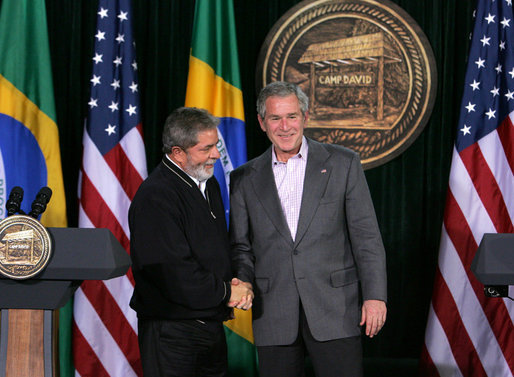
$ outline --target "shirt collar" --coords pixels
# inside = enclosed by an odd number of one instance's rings
[[[307,159],[308,151],[308,144],[306,139],[305,136],[302,136],[302,141],[299,152],[295,155],[290,158],[294,158]],[[272,151],[272,164],[273,166],[284,162],[278,161],[275,151],[275,147],[273,144]]]

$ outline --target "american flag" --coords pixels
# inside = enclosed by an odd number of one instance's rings
[[[79,192],[79,227],[109,228],[129,253],[128,207],[137,189],[147,175],[145,153],[141,127],[137,76],[137,66],[132,31],[131,0],[100,0],[98,11],[90,95],[88,116],[83,137],[83,160],[80,173]],[[126,276],[106,281],[85,281],[76,292],[74,304],[73,348],[76,376],[142,376],[137,337],[137,318],[135,312],[128,306],[135,284],[130,270]]]
[[[513,233],[514,203],[514,111],[514,20],[511,0],[479,0],[475,14],[475,25],[472,38],[456,140],[454,147],[441,240],[438,265],[421,360],[421,374],[425,376],[484,376],[499,377],[512,376],[514,372],[514,303],[506,298],[486,298],[481,284],[470,270],[471,262],[484,233]]]

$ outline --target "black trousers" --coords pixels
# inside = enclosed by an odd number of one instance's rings
[[[140,320],[138,322],[138,337],[144,376],[149,377],[219,377],[226,376],[227,368],[227,349],[225,335],[222,322],[213,321],[181,320]]]
[[[305,355],[308,354],[312,362],[316,377],[362,377],[363,373],[362,347],[360,336],[321,342],[314,339],[308,325],[303,308],[301,308],[298,336],[294,344],[282,346],[257,346],[259,362],[260,377],[300,377],[304,376]]]

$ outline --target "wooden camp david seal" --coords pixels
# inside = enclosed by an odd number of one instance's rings
[[[298,84],[310,98],[310,118],[305,130],[306,135],[323,142],[340,144],[359,152],[364,168],[370,168],[383,164],[403,152],[419,135],[427,122],[434,104],[436,89],[436,68],[433,53],[426,37],[414,20],[401,8],[387,0],[306,0],[293,7],[277,22],[269,33],[261,50],[257,67],[257,89],[273,81],[288,81]]]
[[[0,222],[0,274],[9,278],[20,280],[30,278],[38,274],[45,268],[49,261],[51,256],[51,239],[47,230],[40,222],[30,216],[22,215],[14,215],[6,218]]]

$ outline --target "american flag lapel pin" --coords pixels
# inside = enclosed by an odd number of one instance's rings
[[[325,169],[321,170],[321,174],[325,174],[327,171],[328,170]]]

